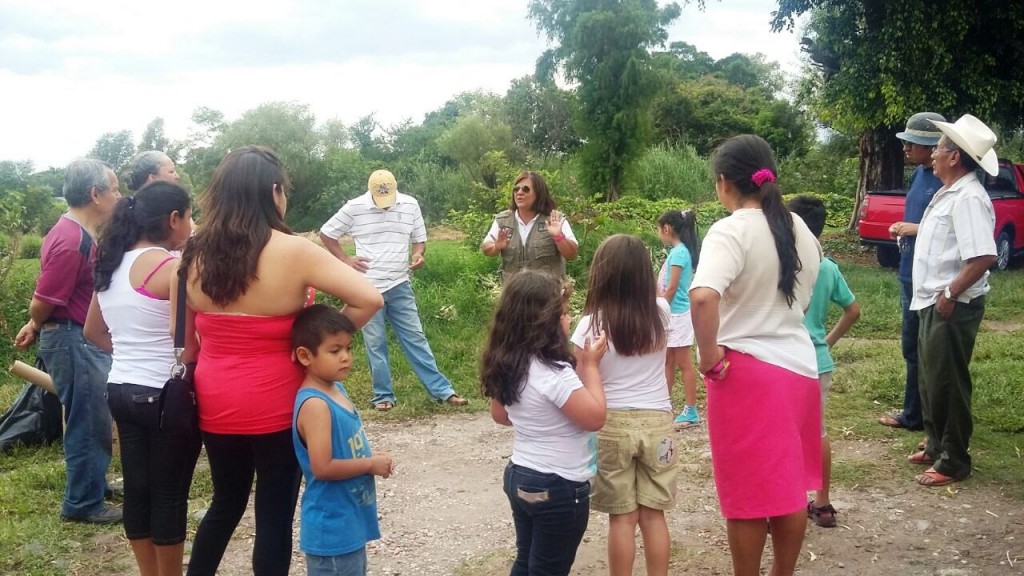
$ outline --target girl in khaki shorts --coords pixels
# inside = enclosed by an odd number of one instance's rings
[[[678,456],[672,428],[672,408],[665,376],[666,328],[669,317],[668,302],[657,297],[650,255],[644,242],[635,236],[615,235],[605,240],[596,251],[590,270],[588,292],[583,314],[571,339],[578,349],[602,331],[607,333],[608,349],[598,366],[604,386],[608,410],[606,425],[598,432],[597,474],[593,481],[591,508],[609,514],[609,567],[611,576],[632,575],[635,553],[635,531],[638,524],[643,538],[647,575],[667,575],[670,552],[670,538],[664,514],[674,503]]]

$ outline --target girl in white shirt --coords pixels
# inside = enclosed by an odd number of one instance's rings
[[[564,321],[561,279],[543,272],[528,270],[515,274],[506,285],[496,310],[481,365],[481,394],[491,399],[490,411],[495,422],[514,428],[514,444],[511,458],[504,474],[504,489],[510,503],[516,531],[517,555],[510,575],[515,576],[535,574],[568,575],[588,523],[590,484],[595,469],[591,433],[604,425],[606,413],[604,393],[597,365],[607,348],[604,334],[588,339],[574,357],[570,351]]]
[[[676,489],[678,454],[673,435],[672,407],[665,375],[666,331],[670,315],[667,301],[656,296],[656,282],[648,248],[639,237],[619,234],[609,237],[598,247],[591,264],[587,297],[582,317],[571,339],[578,349],[584,346],[587,338],[604,331],[609,336],[608,351],[600,361],[599,370],[604,385],[608,411],[606,424],[598,433],[598,463],[592,499],[593,509],[609,514],[608,569],[612,576],[632,576],[635,553],[635,530],[639,524],[643,540],[647,574],[651,576],[667,576],[671,542],[664,512],[673,505]]]

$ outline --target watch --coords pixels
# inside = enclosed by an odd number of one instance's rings
[[[955,300],[953,296],[949,287],[948,285],[944,290],[943,292],[943,296],[948,300]]]

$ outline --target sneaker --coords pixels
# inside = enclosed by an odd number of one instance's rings
[[[123,515],[122,510],[115,506],[104,504],[97,512],[83,517],[74,517],[62,516],[62,520],[72,522],[95,524],[113,524],[122,522]]]
[[[678,426],[683,425],[687,426],[694,425],[698,425],[700,422],[699,414],[695,406],[685,406],[683,410],[675,419],[674,424]]]

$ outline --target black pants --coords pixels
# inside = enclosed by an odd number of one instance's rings
[[[110,411],[117,424],[124,481],[124,528],[128,540],[151,538],[156,545],[174,545],[185,541],[189,490],[201,446],[199,429],[183,432],[160,431],[159,427],[158,400],[161,389],[131,384],[108,383],[107,400]]]
[[[213,576],[216,572],[229,541],[246,509],[255,476],[256,482],[255,511],[255,538],[252,560],[253,574],[257,576],[286,576],[289,571],[292,549],[292,527],[301,476],[292,443],[291,428],[278,432],[259,435],[228,435],[202,432],[209,460],[214,491],[212,504],[197,530],[187,574],[191,576]]]

